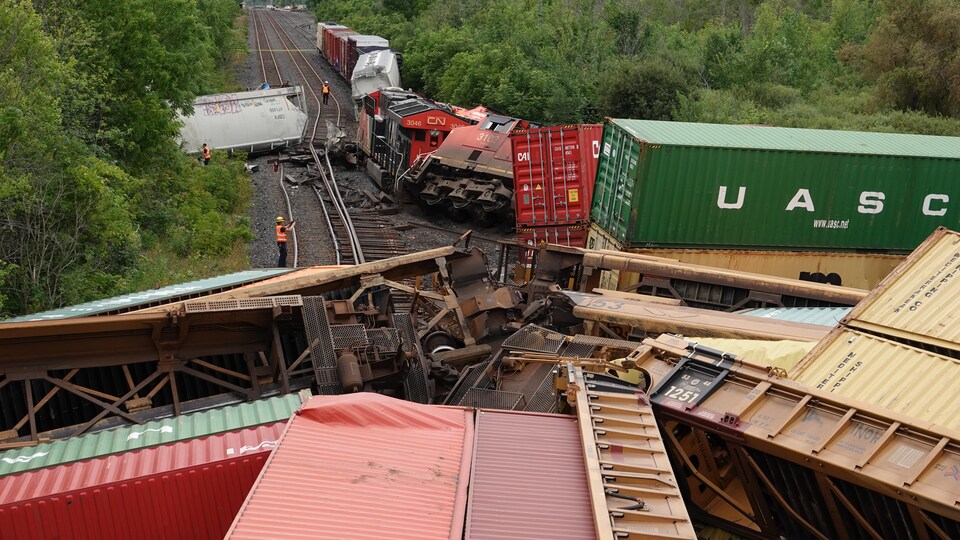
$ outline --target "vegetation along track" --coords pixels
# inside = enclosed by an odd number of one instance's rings
[[[313,99],[308,101],[308,121],[307,145],[320,181],[312,186],[320,205],[327,232],[335,248],[335,258],[329,262],[336,264],[356,264],[395,256],[406,252],[405,245],[390,223],[376,212],[354,210],[352,214],[343,197],[327,152],[327,140],[333,133],[333,127],[339,129],[343,111],[349,104],[342,105],[334,93],[330,94],[331,103],[323,105],[320,89],[326,79],[317,70],[277,15],[266,10],[256,10],[255,27],[264,31],[268,25],[279,42],[279,49],[288,53],[291,63],[298,74],[305,91]],[[298,264],[298,238],[293,234],[293,248],[294,266]],[[308,37],[301,24],[292,28],[302,40]],[[280,186],[288,203],[288,212],[293,218],[288,196],[280,174]],[[258,37],[258,47],[267,42],[266,36]],[[268,62],[260,61],[265,70]],[[274,49],[268,49],[269,56],[273,55]]]

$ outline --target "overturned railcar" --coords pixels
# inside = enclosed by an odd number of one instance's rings
[[[182,126],[179,136],[180,147],[187,153],[198,153],[203,142],[218,150],[241,150],[252,153],[272,151],[276,149],[300,144],[304,140],[307,124],[307,114],[301,86],[201,96],[194,101],[192,114],[188,116],[180,115]]]
[[[447,210],[454,218],[469,217],[481,225],[490,225],[501,220],[512,223],[514,186],[512,151],[509,135],[517,130],[528,129],[536,126],[525,120],[489,113],[478,125],[462,127],[452,131],[440,146],[420,163],[405,179],[407,187],[421,203]]]

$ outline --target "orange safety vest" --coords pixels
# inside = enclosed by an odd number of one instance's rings
[[[325,94],[329,94],[329,86],[327,85],[322,85],[322,93]]]
[[[210,159],[211,157],[211,152],[209,147],[205,147],[203,150],[202,157],[205,159]]]
[[[287,242],[287,235],[285,229],[283,225],[276,225],[276,235],[278,243],[283,243]]]

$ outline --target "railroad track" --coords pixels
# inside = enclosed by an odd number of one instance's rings
[[[339,129],[342,116],[341,103],[334,94],[330,94],[331,103],[323,106],[319,88],[326,79],[318,72],[291,35],[274,13],[261,11],[259,21],[262,28],[264,22],[272,29],[281,46],[289,55],[290,60],[300,79],[306,93],[313,97],[308,102],[308,115],[312,122],[308,132],[307,146],[319,178],[313,189],[321,208],[329,237],[334,246],[334,264],[357,264],[400,255],[407,252],[405,244],[393,225],[376,212],[351,210],[345,203],[326,149],[329,128],[331,124]],[[294,236],[294,266],[298,263],[298,247]],[[302,40],[304,35],[302,26],[293,26],[293,32],[299,32]],[[281,176],[281,187],[288,198]]]
[[[269,45],[269,38],[263,23],[261,10],[251,10],[255,41],[257,52],[261,67],[262,79],[272,86],[278,86],[282,84],[282,76],[275,59],[273,50]]]

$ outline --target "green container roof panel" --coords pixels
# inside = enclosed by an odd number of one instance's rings
[[[286,420],[298,410],[310,392],[305,390],[306,394],[298,393],[275,397],[148,422],[144,424],[128,426],[55,441],[47,443],[0,452],[0,476],[6,475],[114,454],[164,444]]]
[[[44,320],[54,320],[87,316],[92,315],[124,312],[149,306],[172,302],[230,289],[256,282],[294,271],[292,268],[273,268],[248,270],[134,293],[109,298],[13,318],[0,320],[0,322],[24,322]]]
[[[840,138],[806,151],[776,149],[783,137],[769,136],[763,149],[760,144],[724,144],[717,127],[777,132],[776,128],[687,124],[675,130],[664,127],[674,123],[609,120],[605,128],[591,219],[626,247],[694,247],[725,249],[861,250],[891,252],[910,252],[938,227],[960,228],[960,159],[826,152],[826,148],[841,149]],[[678,133],[708,134],[718,139],[707,144],[706,137],[681,137]],[[960,138],[927,137],[923,138],[960,142]],[[948,145],[942,142],[929,148],[944,150]],[[637,142],[640,134],[655,142]],[[638,143],[633,146],[622,143],[625,137]],[[658,129],[639,130],[653,124]],[[632,178],[620,173],[631,170]],[[787,130],[792,133],[817,130]]]
[[[757,126],[710,124],[624,119],[613,119],[609,121],[621,127],[635,137],[647,143],[663,145],[808,152],[881,155],[912,157],[960,159],[960,137],[935,136],[889,133],[843,131]]]

